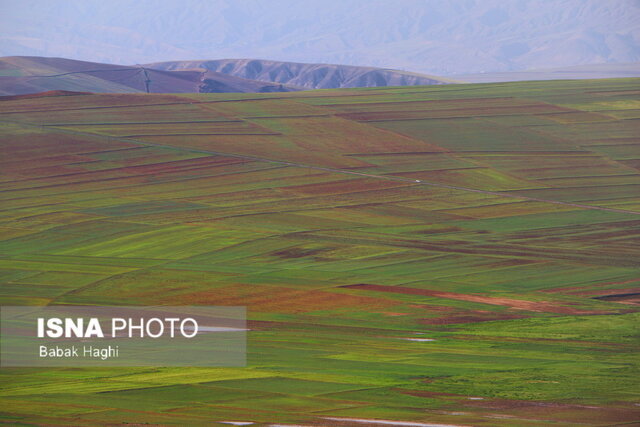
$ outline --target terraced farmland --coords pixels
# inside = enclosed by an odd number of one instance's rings
[[[375,425],[374,420],[484,426],[619,425],[640,421],[638,386],[638,297],[640,285],[640,79],[590,80],[317,91],[277,94],[91,95],[16,97],[0,100],[2,153],[0,205],[2,305],[92,304],[101,305],[246,305],[250,319],[247,368],[2,369],[2,421],[7,424],[99,425],[108,424],[211,425],[222,421],[315,425]]]

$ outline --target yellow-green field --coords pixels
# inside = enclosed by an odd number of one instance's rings
[[[475,426],[628,425],[640,422],[638,312],[640,249],[640,78],[315,91],[278,94],[93,95],[56,93],[39,97],[10,97],[0,100],[2,155],[0,161],[1,305],[242,305],[248,308],[248,366],[244,368],[1,369],[1,422],[11,425],[213,425],[223,421],[307,425],[367,425],[350,419],[379,420]]]

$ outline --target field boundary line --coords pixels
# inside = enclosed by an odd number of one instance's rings
[[[622,209],[603,207],[585,204],[553,200],[508,193],[497,191],[485,190],[414,179],[399,177],[391,175],[379,175],[333,168],[318,166],[242,154],[221,152],[217,151],[155,143],[128,138],[62,129],[20,121],[0,120],[0,123],[15,124],[44,130],[52,132],[106,139],[140,145],[182,151],[238,158],[283,165],[358,176],[369,178],[403,182],[412,184],[488,195],[521,200],[554,204],[577,208],[635,215],[640,215],[640,212]]]

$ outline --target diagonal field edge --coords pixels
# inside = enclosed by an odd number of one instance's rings
[[[19,121],[5,120],[0,120],[0,123],[15,124],[28,127],[36,128],[52,132],[84,136],[95,137],[145,146],[197,153],[209,154],[257,161],[329,172],[352,175],[384,180],[404,182],[416,185],[428,186],[484,194],[493,196],[561,205],[583,209],[603,211],[635,215],[640,215],[640,212],[622,209],[602,207],[591,205],[545,199],[495,191],[485,190],[426,181],[386,175],[379,175],[304,164],[247,155],[184,147],[141,141],[130,138],[120,137],[56,128]]]

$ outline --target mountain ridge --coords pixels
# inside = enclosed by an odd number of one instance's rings
[[[423,74],[385,68],[318,63],[307,63],[245,58],[241,59],[194,60],[184,61],[169,61],[147,64],[149,68],[171,71],[176,71],[192,69],[201,69],[253,80],[286,84],[312,89],[395,86],[428,85],[437,84],[454,83],[454,80]]]

